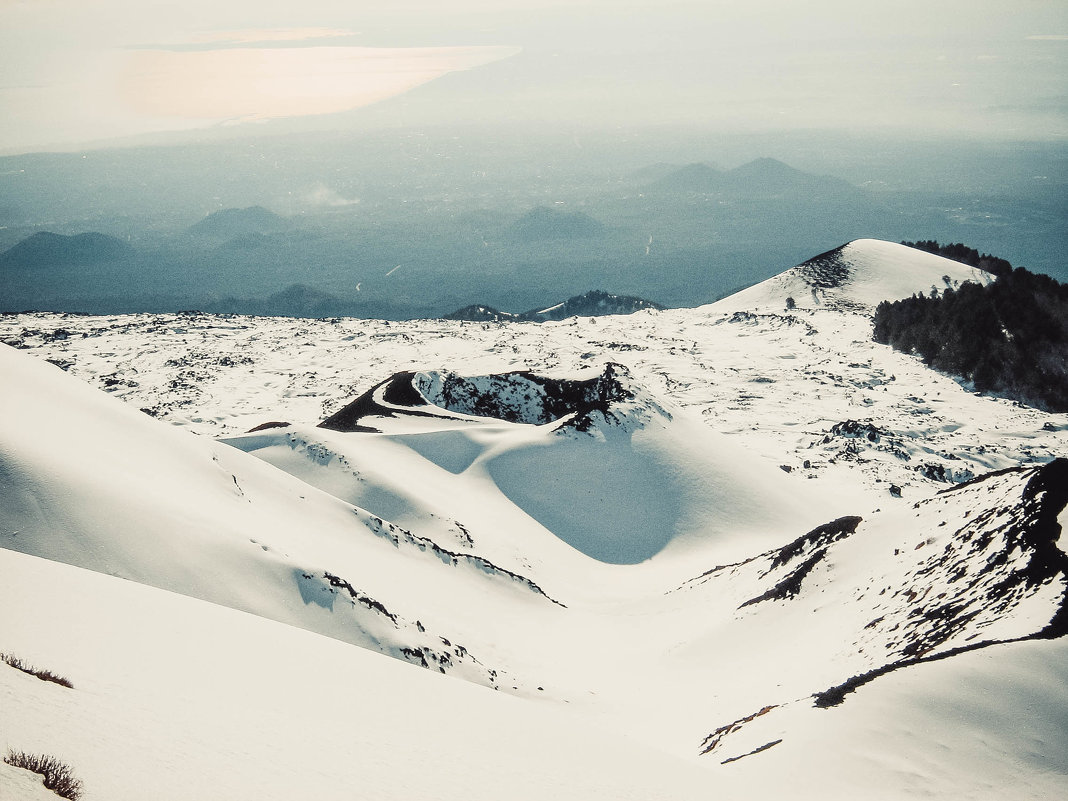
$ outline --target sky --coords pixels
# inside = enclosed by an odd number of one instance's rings
[[[0,151],[9,153],[54,148],[154,132],[256,125],[266,120],[337,116],[339,126],[360,118],[338,113],[371,106],[414,124],[654,125],[687,123],[735,130],[871,128],[1015,138],[1058,139],[1068,135],[1068,1],[901,0],[892,4],[837,0],[662,0],[651,2],[588,0],[483,0],[362,2],[355,0],[145,2],[136,0],[0,0]]]

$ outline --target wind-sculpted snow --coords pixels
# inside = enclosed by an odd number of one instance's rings
[[[541,324],[275,319],[184,314],[101,318],[42,314],[0,316],[0,360],[0,597],[0,650],[70,677],[78,689],[61,692],[0,663],[0,738],[16,747],[62,752],[101,798],[141,798],[148,777],[175,777],[160,797],[278,798],[366,790],[375,797],[728,797],[1024,799],[1064,795],[1068,685],[1068,565],[1062,533],[1068,512],[1068,418],[981,395],[870,339],[872,302],[984,276],[892,243],[857,241],[710,307]],[[598,755],[596,789],[576,761]],[[88,568],[88,574],[12,550]]]
[[[461,646],[442,646],[440,640],[459,641],[469,623],[454,627],[440,609],[502,593],[500,602],[524,604],[536,597],[548,607],[563,608],[532,581],[473,553],[456,553],[321,492],[235,449],[163,425],[54,369],[5,347],[0,350],[4,374],[20,386],[18,396],[6,395],[0,430],[0,532],[5,547],[113,574],[289,623],[404,659],[410,651],[436,655],[434,667],[494,687],[507,672],[482,663]],[[335,455],[321,444],[309,443],[304,453],[318,465],[331,464]],[[459,574],[479,576],[477,588]],[[525,686],[517,676],[507,686]]]
[[[406,530],[370,515],[369,528],[379,536],[387,539],[399,548],[403,545],[413,547],[422,552],[431,554],[445,564],[455,566],[462,564],[467,564],[490,576],[497,577],[505,577],[523,586],[533,592],[560,606],[564,605],[548,596],[539,586],[529,579],[511,571],[497,566],[483,557],[474,554],[453,552],[441,547],[428,538],[417,536]],[[358,515],[363,517],[366,513],[356,509]]]
[[[319,435],[330,441],[312,442],[310,435],[284,431],[229,440],[331,493],[389,519],[405,515],[404,508],[422,504],[444,481],[454,485],[439,514],[464,521],[488,494],[523,513],[557,539],[587,555],[612,564],[633,564],[689,542],[775,536],[800,509],[778,472],[689,419],[680,420],[620,365],[609,362],[600,371],[583,371],[573,376],[546,376],[529,371],[470,376],[449,372],[403,372],[375,385],[318,426],[347,436]],[[405,481],[382,480],[374,462],[403,460],[412,466],[399,471]],[[279,446],[284,442],[302,447],[314,464],[298,467]],[[339,452],[336,468],[316,454]],[[370,457],[371,445],[383,452]]]
[[[912,514],[875,515],[870,525],[856,517],[842,518],[817,529],[782,548],[733,565],[716,567],[685,583],[678,591],[689,592],[720,584],[719,593],[738,598],[752,594],[737,610],[764,609],[752,624],[772,627],[777,604],[803,604],[806,599],[822,598],[822,605],[841,606],[836,633],[841,642],[825,656],[841,668],[857,670],[831,686],[811,688],[810,702],[821,708],[834,707],[868,683],[901,669],[921,669],[926,664],[988,647],[1029,640],[1058,638],[1068,634],[1068,556],[1057,544],[1061,531],[1057,521],[1068,503],[1068,460],[1057,460],[1043,467],[1010,470],[985,476],[912,505]],[[761,711],[717,728],[700,745],[701,754],[724,748],[732,735],[772,710],[802,703],[780,696],[770,698]],[[752,734],[741,749],[761,736]]]

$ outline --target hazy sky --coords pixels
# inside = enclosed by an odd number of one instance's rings
[[[553,125],[691,123],[736,129],[896,127],[913,132],[954,130],[1005,137],[1068,137],[1068,0],[899,0],[895,3],[836,0],[673,1],[489,0],[359,2],[354,0],[148,2],[144,0],[0,0],[0,150],[13,152],[147,132],[254,123],[259,120],[335,113],[377,102],[380,112],[423,124],[501,121]]]

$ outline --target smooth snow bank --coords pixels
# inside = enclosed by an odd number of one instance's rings
[[[817,525],[834,502],[819,489],[806,487],[771,464],[746,453],[744,447],[692,421],[680,412],[671,421],[659,420],[636,431],[619,431],[607,425],[593,434],[561,435],[551,432],[488,453],[483,461],[476,461],[474,470],[482,469],[507,498],[571,546],[595,559],[616,564],[636,564],[666,551],[700,548],[704,558],[728,560],[745,556],[790,539],[796,528]]]
[[[58,796],[50,790],[44,787],[41,775],[30,771],[12,766],[0,760],[0,801],[56,801]],[[3,754],[8,753],[5,748]]]
[[[85,783],[84,801],[226,799],[230,801],[305,798],[446,799],[703,799],[711,790],[735,792],[730,776],[718,778],[694,760],[671,756],[593,724],[566,706],[526,701],[410,666],[322,636],[189,598],[10,551],[0,551],[0,647],[69,677],[74,690],[43,682],[0,663],[0,746],[60,755]]]
[[[896,243],[872,239],[859,239],[846,244],[728,297],[711,305],[718,311],[737,311],[771,306],[779,310],[785,309],[788,298],[792,298],[798,308],[817,308],[825,306],[858,306],[869,310],[884,300],[890,301],[934,291],[940,292],[968,281],[986,284],[995,279],[991,274],[949,259]]]
[[[562,609],[524,576],[507,573],[473,554],[452,553],[360,510],[234,448],[160,423],[47,364],[0,346],[0,370],[17,390],[0,396],[0,542],[5,547],[178,592],[301,627],[491,686],[525,687],[521,679],[507,676],[492,645],[502,627],[540,627],[539,617]],[[497,611],[513,610],[507,621],[483,614],[488,598]]]
[[[344,500],[403,525],[414,524],[409,511],[434,499],[434,514],[458,522],[494,554],[540,556],[546,531],[582,554],[605,564],[638,564],[668,550],[703,549],[705,558],[741,558],[795,537],[799,528],[811,527],[849,510],[835,495],[785,473],[775,464],[751,455],[742,444],[709,430],[683,410],[660,401],[615,364],[601,371],[589,370],[556,377],[516,373],[469,378],[453,374],[402,374],[378,386],[392,387],[400,380],[421,403],[410,408],[393,404],[386,414],[364,415],[355,430],[337,432],[296,426],[230,438],[226,441]],[[366,394],[346,408],[369,407]],[[568,557],[558,555],[537,562],[544,566]],[[511,548],[500,547],[502,536],[513,539]]]
[[[860,690],[849,702],[831,712],[802,703],[754,720],[733,745],[743,753],[782,738],[782,742],[758,756],[748,757],[727,765],[746,788],[746,798],[865,799],[892,801],[908,798],[967,799],[973,801],[1063,798],[1068,787],[1068,642],[1062,639],[1002,645],[894,673]],[[784,789],[782,776],[811,777]],[[804,738],[789,738],[790,728],[805,732]]]

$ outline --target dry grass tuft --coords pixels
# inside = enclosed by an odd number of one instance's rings
[[[48,681],[69,688],[73,688],[73,684],[67,679],[48,670],[44,670],[36,668],[17,657],[9,654],[0,653],[0,660],[14,668],[31,675],[35,676],[44,681]]]
[[[28,770],[42,776],[44,786],[61,797],[74,801],[80,798],[83,788],[82,782],[74,776],[71,768],[53,756],[32,754],[11,749],[3,760],[12,766]]]

